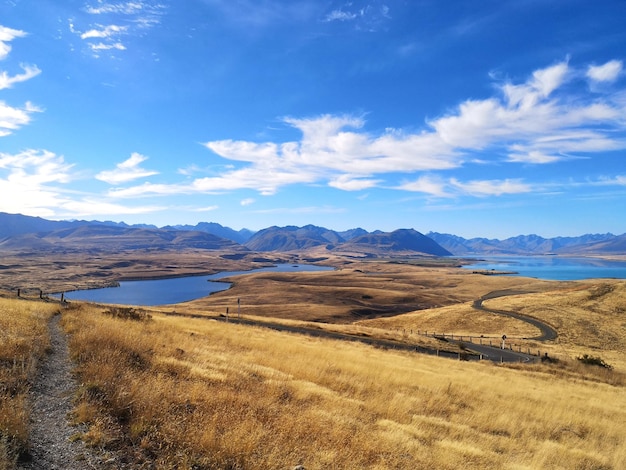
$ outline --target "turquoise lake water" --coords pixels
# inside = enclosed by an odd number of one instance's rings
[[[241,271],[223,272],[206,276],[192,276],[176,278],[150,280],[128,281],[120,282],[120,286],[107,288],[71,291],[64,294],[66,300],[80,300],[92,302],[145,306],[152,306],[179,303],[207,296],[212,293],[228,289],[231,284],[227,282],[220,282],[219,279],[236,275],[264,272],[291,272],[314,271],[328,271],[334,268],[310,265],[290,265],[285,264],[248,271]]]
[[[541,256],[509,256],[501,255],[495,256],[484,255],[476,257],[478,262],[463,267],[464,269],[477,270],[515,271],[517,276],[531,277],[548,280],[576,280],[604,278],[626,279],[626,261],[615,261],[596,258],[577,257]]]

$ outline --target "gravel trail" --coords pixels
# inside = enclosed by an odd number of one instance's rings
[[[17,470],[78,470],[107,469],[111,467],[79,440],[72,442],[71,436],[82,430],[69,425],[68,416],[72,409],[72,397],[77,385],[71,373],[72,365],[69,356],[66,336],[59,325],[61,315],[55,315],[49,322],[51,342],[51,350],[40,364],[30,393],[32,402],[30,432],[31,446],[29,460],[20,464]]]

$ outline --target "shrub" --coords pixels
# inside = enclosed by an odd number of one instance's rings
[[[583,363],[588,365],[592,365],[602,367],[610,370],[614,368],[602,359],[603,358],[587,355],[589,354],[584,354],[583,356],[577,357],[577,360]]]

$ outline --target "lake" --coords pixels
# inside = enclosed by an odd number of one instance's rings
[[[227,282],[220,282],[219,279],[231,276],[264,272],[290,272],[329,271],[335,268],[311,265],[298,265],[282,264],[276,266],[246,271],[238,271],[222,272],[211,275],[148,280],[128,281],[121,281],[119,287],[114,287],[84,290],[78,290],[65,293],[65,300],[79,300],[92,302],[131,305],[153,306],[179,303],[207,296],[212,293],[228,289],[232,285]]]
[[[494,255],[474,256],[479,259],[476,263],[464,267],[465,269],[478,270],[515,271],[517,276],[530,277],[547,280],[577,280],[601,278],[609,278],[626,279],[626,261],[615,261],[596,258],[547,256],[516,256]]]

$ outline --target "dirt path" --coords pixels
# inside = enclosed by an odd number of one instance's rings
[[[50,321],[51,350],[39,367],[31,392],[32,407],[31,414],[31,444],[30,461],[21,464],[18,470],[80,470],[113,468],[106,464],[80,441],[71,442],[70,437],[81,430],[68,424],[68,416],[73,407],[71,401],[76,385],[71,373],[72,365],[69,357],[66,337],[59,325],[60,315],[55,315]]]

